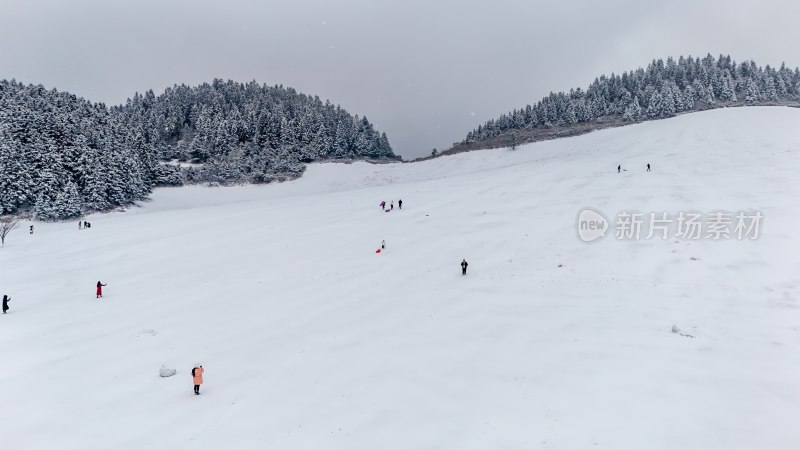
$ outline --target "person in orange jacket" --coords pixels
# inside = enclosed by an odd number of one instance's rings
[[[204,370],[201,364],[196,364],[192,371],[193,380],[194,384],[194,391],[196,395],[199,395],[199,389],[201,384],[203,384],[203,376]]]

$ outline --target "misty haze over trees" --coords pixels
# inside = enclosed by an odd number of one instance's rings
[[[585,91],[579,88],[564,92],[552,93],[535,104],[526,106],[489,121],[470,132],[463,141],[456,143],[451,151],[490,147],[511,146],[521,137],[512,131],[528,131],[528,141],[558,136],[545,131],[557,128],[568,128],[597,122],[601,119],[632,122],[670,117],[680,113],[736,105],[770,105],[800,101],[800,70],[787,68],[784,63],[778,70],[769,66],[762,68],[752,61],[737,64],[729,55],[715,58],[709,54],[704,58],[681,57],[676,61],[672,58],[655,60],[646,67],[616,75],[598,77]],[[585,126],[582,131],[590,131],[593,127]]]
[[[335,159],[396,159],[385,133],[379,133],[365,117],[353,116],[338,106],[281,86],[270,87],[252,82],[245,84],[219,80],[195,87],[173,86],[157,97],[152,91],[136,95],[124,105],[110,108],[64,92],[4,80],[0,82],[0,214],[31,212],[40,220],[64,219],[78,216],[85,211],[104,211],[145,198],[154,186],[179,185],[185,182],[266,183],[299,177],[308,162]]]

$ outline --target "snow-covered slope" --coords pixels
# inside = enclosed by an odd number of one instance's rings
[[[159,189],[151,201],[130,211],[90,217],[91,229],[78,231],[77,223],[37,224],[33,236],[24,227],[12,233],[0,253],[0,293],[12,295],[10,314],[0,317],[0,441],[3,449],[567,449],[795,449],[800,447],[800,323],[798,229],[800,222],[800,109],[753,107],[710,111],[507,150],[471,152],[414,164],[313,165],[302,179],[279,186]],[[756,210],[765,215],[759,240],[605,240],[587,245],[576,238],[576,215],[586,206],[613,216],[619,211]],[[196,361],[207,369],[200,397],[193,395],[190,370]],[[403,198],[403,211],[381,212],[379,201]],[[103,300],[94,298],[96,281],[108,283]],[[178,370],[174,377],[159,377],[161,365]],[[471,263],[466,278],[459,273],[462,257]],[[386,252],[374,253],[385,238]]]

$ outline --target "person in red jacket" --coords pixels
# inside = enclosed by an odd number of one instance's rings
[[[203,382],[203,376],[204,370],[202,365],[196,364],[192,371],[193,380],[194,384],[194,391],[196,395],[199,395],[199,390],[200,386]]]
[[[101,298],[102,296],[102,287],[105,286],[106,286],[106,284],[102,284],[99,280],[97,283],[96,292],[96,298]]]

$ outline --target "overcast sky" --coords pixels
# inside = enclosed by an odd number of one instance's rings
[[[0,0],[0,78],[45,85],[109,104],[120,104],[134,93],[152,89],[157,93],[174,84],[197,84],[218,78],[286,85],[337,103],[355,114],[365,115],[387,134],[396,152],[408,159],[448,147],[480,123],[538,99],[552,91],[587,86],[597,75],[642,67],[656,57],[729,53],[737,61],[753,59],[760,64],[800,66],[800,0],[659,1],[633,0],[580,1],[488,0],[296,0],[292,1],[216,0]]]

